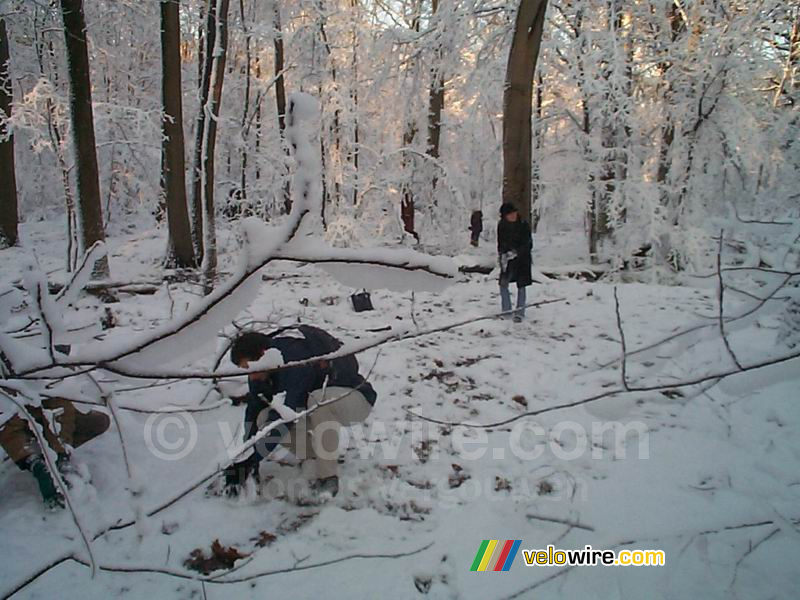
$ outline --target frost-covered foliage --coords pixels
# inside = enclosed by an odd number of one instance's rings
[[[796,219],[798,167],[797,52],[791,53],[794,13],[784,1],[689,3],[551,0],[536,80],[534,155],[535,210],[543,230],[584,230],[588,255],[622,266],[637,252],[661,269],[705,270],[713,259],[717,231],[741,231],[741,220]],[[490,222],[501,199],[503,83],[515,3],[462,0],[443,2],[406,2],[279,0],[280,32],[276,28],[272,1],[245,0],[231,5],[228,62],[216,155],[217,211],[229,219],[250,215],[271,218],[284,210],[284,188],[294,174],[278,124],[273,42],[280,33],[284,41],[286,91],[306,91],[321,100],[319,148],[323,170],[320,218],[336,245],[353,245],[371,237],[398,240],[403,236],[398,207],[405,192],[415,197],[417,229],[423,241],[456,253],[465,243],[470,210],[481,207]],[[150,219],[159,213],[160,135],[160,54],[158,2],[86,2],[102,198],[110,229],[130,227],[130,212]],[[40,2],[8,2],[19,182],[24,220],[62,213],[73,184],[63,35],[59,11]],[[181,11],[185,134],[190,148],[196,125],[199,51],[204,0],[182,0]],[[429,105],[432,80],[442,75],[446,92],[438,157],[429,149]],[[756,243],[747,233],[735,239],[741,246]]]
[[[797,87],[776,85],[787,68],[795,78],[797,65],[789,60],[794,15],[787,3],[777,2],[668,3],[578,2],[554,1],[552,26],[542,66],[542,115],[540,127],[544,148],[542,213],[548,225],[553,212],[563,218],[584,219],[598,242],[592,250],[622,262],[638,250],[647,249],[654,264],[678,269],[703,270],[712,264],[715,246],[710,237],[721,230],[743,232],[738,242],[753,241],[743,220],[797,219],[797,191],[790,183],[798,178],[797,121],[790,106],[797,102]]]

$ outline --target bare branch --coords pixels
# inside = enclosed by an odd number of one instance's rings
[[[530,592],[553,580],[563,576],[575,568],[575,564],[561,569],[508,596],[504,596],[502,600],[510,600],[522,597],[531,598]],[[726,532],[766,526],[776,524],[770,520],[732,525],[691,533],[694,538],[699,535],[720,534]],[[662,537],[682,537],[690,534],[686,532],[678,532],[676,533],[666,534],[657,538],[632,539],[619,542],[607,547],[613,550],[636,544],[640,544],[646,542],[661,541]],[[764,541],[770,538],[774,534],[770,534]]]
[[[620,305],[618,297],[618,287],[614,285],[613,292],[615,303],[615,308],[617,327],[620,335],[621,345],[621,381],[623,388],[627,391],[629,391],[626,372],[627,366],[627,352],[625,336],[620,311]]]
[[[202,576],[191,572],[161,567],[117,565],[108,565],[101,564],[97,567],[102,571],[122,573],[148,573],[161,574],[179,578],[217,584],[232,584],[245,582],[275,575],[301,572],[320,568],[358,559],[366,560],[373,559],[393,559],[411,556],[421,553],[433,546],[433,541],[426,545],[407,552],[366,554],[362,553],[356,553],[333,559],[307,564],[296,564],[290,567],[266,570],[252,574],[234,577],[216,576]],[[73,555],[64,560],[71,560],[83,566],[90,566],[86,562]]]
[[[504,426],[529,417],[592,403],[607,398],[629,393],[658,391],[692,386],[714,380],[720,380],[733,375],[774,365],[779,364],[800,358],[800,351],[790,355],[769,359],[734,369],[667,384],[657,384],[645,386],[630,387],[626,389],[609,390],[595,395],[570,402],[526,412],[503,420],[485,424],[478,424],[467,422],[460,422],[446,421],[424,416],[409,409],[404,410],[413,417],[436,424],[452,427],[456,426],[483,429],[492,429]]]
[[[716,323],[698,325],[678,332],[648,345],[629,352],[628,357],[636,355],[656,348],[661,345],[687,335],[711,326],[716,326]],[[736,316],[726,318],[727,322],[731,323],[745,318],[755,313],[769,301],[773,299],[778,292],[782,290],[795,275],[793,274],[788,274],[777,288],[776,288],[763,299],[759,299],[759,303],[742,313]],[[606,368],[616,363],[620,359],[614,359],[606,363],[600,365],[600,368]],[[730,269],[722,269],[723,272]]]
[[[176,380],[193,379],[217,379],[239,377],[252,373],[275,372],[359,353],[389,343],[409,340],[492,319],[511,313],[516,309],[470,318],[441,326],[415,332],[408,330],[394,330],[376,339],[342,347],[334,352],[310,358],[268,367],[254,367],[248,370],[236,369],[213,371],[169,371],[137,370],[115,360],[92,362],[75,362],[69,365],[70,368],[81,369],[60,376],[36,374],[46,370],[45,368],[36,368],[18,375],[18,379],[54,379],[74,377],[96,369],[100,369],[135,379],[172,379]],[[527,304],[525,309],[565,301],[565,298],[554,298]],[[65,367],[65,363],[59,363],[57,367]]]
[[[724,230],[721,230],[716,260],[718,283],[718,302],[719,304],[718,319],[719,328],[721,337],[728,352],[733,361],[740,370],[743,368],[741,363],[733,351],[731,347],[725,331],[724,314],[724,290],[725,288],[722,275],[721,264],[721,257],[724,234]]]
[[[527,514],[525,518],[541,521],[567,525],[571,528],[576,528],[593,532],[596,530],[593,527],[570,520],[533,514]]]

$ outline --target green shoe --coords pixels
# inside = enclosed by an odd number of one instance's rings
[[[41,456],[35,456],[29,462],[29,469],[37,481],[45,506],[50,509],[65,508],[65,502],[63,497],[56,487],[44,461]]]

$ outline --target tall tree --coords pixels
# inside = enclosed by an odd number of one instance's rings
[[[228,40],[228,15],[230,0],[212,0],[215,10],[209,10],[206,53],[210,89],[205,104],[201,106],[201,112],[205,115],[203,131],[198,154],[200,167],[199,172],[202,215],[202,238],[203,248],[202,267],[206,294],[210,293],[216,273],[217,260],[216,243],[214,189],[216,134],[222,96]],[[212,29],[214,33],[212,42]]]
[[[5,19],[0,18],[0,112],[0,168],[0,247],[17,245],[18,239],[18,207],[14,156],[13,133],[7,121],[11,115],[12,93],[10,75],[10,54]]]
[[[413,182],[413,176],[417,166],[417,158],[408,151],[403,151],[403,171],[405,175],[402,186],[400,213],[404,231],[419,239],[415,226],[415,219],[416,205]],[[402,141],[404,150],[410,148],[417,134],[417,126],[414,114],[414,107],[407,102]],[[422,0],[414,0],[410,5],[411,13],[408,17],[410,29],[418,34],[421,27]],[[407,70],[409,74],[408,78],[415,92],[418,88],[418,81],[420,73],[420,64],[415,55],[411,55],[408,60]],[[416,95],[412,92],[408,97],[412,98]]]
[[[162,190],[166,203],[169,237],[166,261],[167,265],[182,268],[196,266],[187,207],[183,123],[180,43],[179,0],[162,0],[161,7],[162,81],[162,103],[163,107],[162,128]]]
[[[284,68],[284,49],[280,8],[278,0],[273,0],[273,26],[274,30],[273,41],[274,51],[275,93],[277,116],[280,136],[288,159],[289,150],[285,140],[285,126],[286,106],[285,83],[283,74]],[[283,210],[288,214],[291,209],[290,182],[285,172],[285,180],[283,191]]]
[[[202,172],[204,159],[203,152],[203,145],[206,133],[207,116],[206,107],[208,103],[211,84],[212,66],[216,32],[216,18],[217,0],[206,0],[201,12],[201,19],[205,21],[199,28],[198,39],[198,59],[200,63],[199,67],[198,89],[199,109],[197,114],[192,168],[190,180],[191,184],[190,218],[192,236],[195,258],[198,262],[202,262],[204,253]]]
[[[353,145],[352,158],[354,173],[354,177],[352,201],[353,205],[356,205],[358,201],[359,185],[359,138],[360,134],[359,130],[358,107],[358,34],[359,0],[352,0],[350,5],[353,10],[353,24],[351,33],[352,47],[352,76],[355,83],[352,88],[351,92],[353,104]]]
[[[517,14],[507,66],[503,104],[503,202],[512,202],[525,218],[529,220],[531,213],[531,140],[532,96],[534,77],[544,27],[547,0],[521,0]]]
[[[441,129],[441,116],[444,108],[445,96],[443,65],[443,47],[441,27],[439,33],[440,38],[436,45],[434,56],[434,63],[431,73],[432,77],[429,92],[428,129],[427,152],[430,157],[439,158]],[[439,7],[439,0],[431,0],[432,20],[436,18]],[[437,184],[435,175],[433,181],[433,188]]]
[[[243,95],[243,105],[241,122],[242,138],[244,142],[240,155],[240,169],[239,198],[245,203],[247,199],[247,177],[248,155],[247,140],[249,135],[249,131],[252,78],[252,59],[251,42],[252,34],[248,23],[245,9],[244,0],[239,0],[239,8],[241,25],[245,39],[245,89]]]
[[[105,240],[100,193],[93,115],[85,17],[83,7],[83,0],[61,0],[61,10],[63,19],[70,89],[70,106],[77,175],[77,190],[82,250],[85,251],[96,242]],[[94,276],[109,277],[108,259],[104,256],[95,266]]]
[[[60,177],[60,181],[64,194],[67,222],[67,259],[66,264],[67,272],[71,272],[77,267],[79,246],[74,194],[70,182],[70,170],[67,159],[61,120],[57,109],[52,97],[48,96],[45,101],[47,130],[48,138],[55,155]],[[58,60],[51,35],[42,33],[47,17],[47,12],[35,6],[35,18],[34,31],[35,37],[34,48],[36,53],[38,68],[38,75],[41,81],[50,80],[56,88],[59,84],[59,77],[56,65]],[[40,11],[42,14],[42,27],[39,26]]]
[[[781,77],[776,87],[773,102],[773,107],[788,106],[792,106],[795,102],[793,94],[800,85],[800,78],[797,77],[798,68],[800,67],[800,8],[795,7],[791,27],[791,31],[785,36],[787,49],[785,62]]]

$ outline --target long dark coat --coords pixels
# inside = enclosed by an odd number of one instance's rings
[[[532,248],[531,226],[526,221],[520,220],[510,222],[501,217],[497,229],[497,242],[499,255],[512,250],[516,251],[518,257],[510,261],[505,272],[501,271],[500,276],[501,282],[516,282],[518,287],[529,286],[532,282],[531,268],[532,264],[531,254]]]

